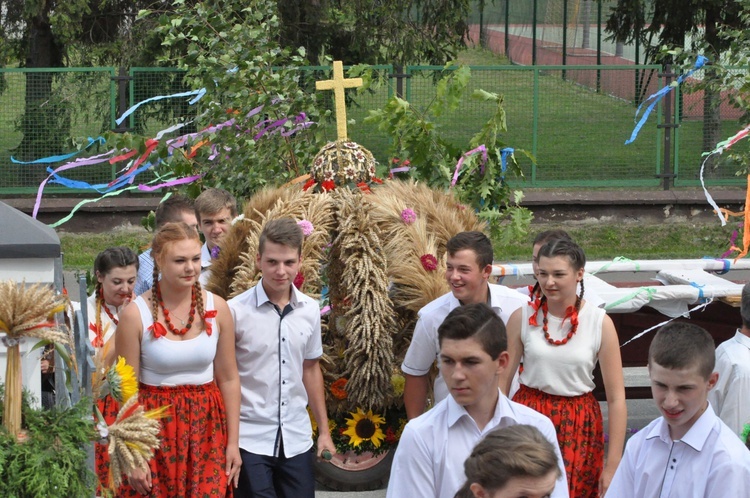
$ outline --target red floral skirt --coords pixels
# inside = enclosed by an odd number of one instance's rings
[[[225,473],[227,430],[225,411],[222,395],[215,382],[202,385],[164,386],[139,385],[139,401],[148,410],[170,405],[169,415],[161,421],[160,445],[150,463],[152,486],[151,497],[163,498],[232,497],[232,489]],[[141,497],[126,481],[119,489],[118,496],[127,497]]]
[[[555,426],[567,476],[570,496],[578,498],[599,497],[599,481],[603,467],[604,454],[603,422],[599,404],[592,393],[571,397],[553,395],[522,385],[512,399],[549,417]]]
[[[97,496],[102,496],[104,489],[109,488],[110,478],[109,472],[110,466],[110,461],[107,444],[101,444],[97,442],[95,445],[95,457],[96,471],[98,479],[98,491]],[[111,425],[116,419],[120,406],[118,402],[109,395],[96,401],[97,406],[104,418],[107,425]],[[95,422],[98,423],[98,420],[95,416]]]

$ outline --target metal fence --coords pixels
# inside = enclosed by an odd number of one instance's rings
[[[634,144],[624,145],[634,126],[633,118],[638,104],[668,82],[660,66],[610,65],[563,65],[554,66],[473,66],[470,86],[458,110],[435,119],[440,132],[460,150],[466,150],[470,139],[493,111],[489,105],[469,97],[475,88],[505,95],[508,131],[501,139],[506,145],[534,153],[536,164],[519,157],[526,179],[515,181],[522,187],[609,187],[660,186],[667,174],[670,186],[695,185],[704,150],[702,95],[671,92],[673,115],[667,120],[659,104]],[[181,71],[161,68],[133,68],[125,71],[112,68],[69,68],[44,71],[0,68],[0,195],[35,192],[52,164],[20,164],[11,162],[11,157],[26,162],[75,150],[73,137],[95,137],[107,129],[131,130],[149,137],[175,123],[195,117],[196,109],[179,100],[163,100],[142,105],[118,129],[113,120],[126,108],[146,98],[188,90]],[[434,99],[436,76],[444,68],[431,66],[408,66],[395,75],[392,66],[375,66],[381,84],[363,92],[347,92],[348,117],[355,122],[348,127],[350,137],[370,149],[381,164],[389,163],[389,138],[373,125],[362,122],[370,109],[382,108],[391,96],[398,93],[417,109],[423,109]],[[707,177],[709,184],[741,184],[735,173],[739,168],[728,155],[712,165]],[[114,166],[107,164],[75,169],[65,176],[93,183],[108,183],[117,173]],[[721,107],[720,137],[731,136],[740,126],[736,109]],[[330,78],[330,67],[307,67],[300,86],[313,89],[312,81]],[[319,123],[326,139],[336,138],[335,123]],[[326,91],[317,98],[321,109],[332,104]],[[671,130],[671,152],[665,155],[665,130]],[[72,192],[51,183],[46,192]],[[665,121],[680,124],[675,128],[663,128]],[[89,152],[93,154],[106,151],[93,146]],[[698,71],[693,80],[703,77]]]

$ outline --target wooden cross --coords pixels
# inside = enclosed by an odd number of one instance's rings
[[[362,78],[355,78],[345,79],[343,72],[343,65],[341,61],[333,61],[333,80],[316,81],[316,90],[334,90],[337,131],[337,136],[339,140],[343,140],[347,139],[347,125],[344,89],[349,88],[354,88],[362,86],[363,82]]]

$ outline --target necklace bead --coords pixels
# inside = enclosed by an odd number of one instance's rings
[[[178,329],[172,324],[169,311],[164,305],[160,290],[160,285],[158,283],[156,289],[156,298],[160,307],[162,308],[165,322],[169,331],[176,335],[184,335],[191,329],[195,317],[196,305],[197,304],[195,287],[192,288],[190,309],[187,323],[179,319],[184,325],[186,323],[185,328]]]
[[[565,337],[560,340],[553,339],[548,332],[548,307],[546,299],[542,297],[542,301],[538,307],[542,309],[543,319],[542,329],[546,340],[551,344],[556,346],[565,345],[576,333],[578,325],[578,309],[579,301],[578,299],[575,306],[569,306],[566,311],[563,321],[570,318],[571,328]],[[536,312],[529,320],[529,324],[536,326]]]

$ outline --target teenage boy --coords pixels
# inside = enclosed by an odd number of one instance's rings
[[[491,242],[481,231],[471,231],[458,233],[446,243],[447,252],[446,279],[451,291],[429,303],[418,312],[419,318],[401,368],[405,374],[404,401],[408,419],[414,418],[425,412],[429,382],[428,374],[440,351],[437,331],[439,326],[450,312],[459,306],[477,303],[487,303],[505,324],[514,311],[528,302],[528,297],[508,287],[488,283],[492,269],[493,253]],[[448,395],[445,381],[439,373],[434,383],[434,400],[436,404]]]
[[[554,447],[560,469],[552,497],[568,497],[568,489],[554,427],[548,418],[529,408],[511,401],[500,392],[497,382],[509,361],[505,326],[494,310],[484,303],[459,306],[451,311],[438,329],[442,375],[451,394],[424,414],[408,422],[403,432],[394,457],[387,494],[387,498],[453,498],[465,481],[464,462],[478,442],[494,428],[522,424],[535,426]]]
[[[199,228],[192,200],[186,197],[179,195],[172,195],[160,203],[155,212],[155,227],[157,230],[168,222],[183,222],[195,229]],[[153,284],[153,260],[151,256],[151,247],[139,255],[139,268],[137,274],[136,284],[134,288],[135,295],[139,295],[151,288]]]
[[[291,217],[268,221],[261,234],[256,262],[263,275],[258,284],[228,302],[235,324],[237,362],[241,385],[240,448],[243,463],[235,498],[263,497],[314,498],[314,481],[312,453],[312,429],[306,406],[310,408],[319,428],[328,428],[323,379],[318,359],[323,354],[318,303],[295,288],[293,281],[300,268],[303,232]],[[335,454],[335,447],[328,432],[322,429],[316,443],[318,455],[327,450]]]
[[[707,398],[709,392],[717,382],[718,374],[714,371],[714,343],[710,335],[700,327],[686,322],[672,322],[659,329],[650,346],[648,367],[653,398],[662,415],[640,431],[628,441],[624,455],[607,492],[607,498],[657,497],[661,498],[710,497],[734,497],[747,496],[750,479],[750,453],[737,436],[715,414]]]
[[[745,424],[750,424],[750,282],[742,288],[740,313],[742,321],[742,328],[738,329],[734,337],[720,344],[715,353],[716,361],[716,370],[720,376],[714,389],[709,392],[709,401],[719,417],[728,425],[733,432],[739,436],[743,431]]]
[[[204,234],[205,242],[201,251],[201,270],[200,283],[205,286],[210,276],[209,268],[213,259],[218,257],[221,242],[231,226],[231,222],[237,215],[236,200],[230,193],[222,189],[214,188],[208,188],[195,199],[195,209],[200,231]]]

